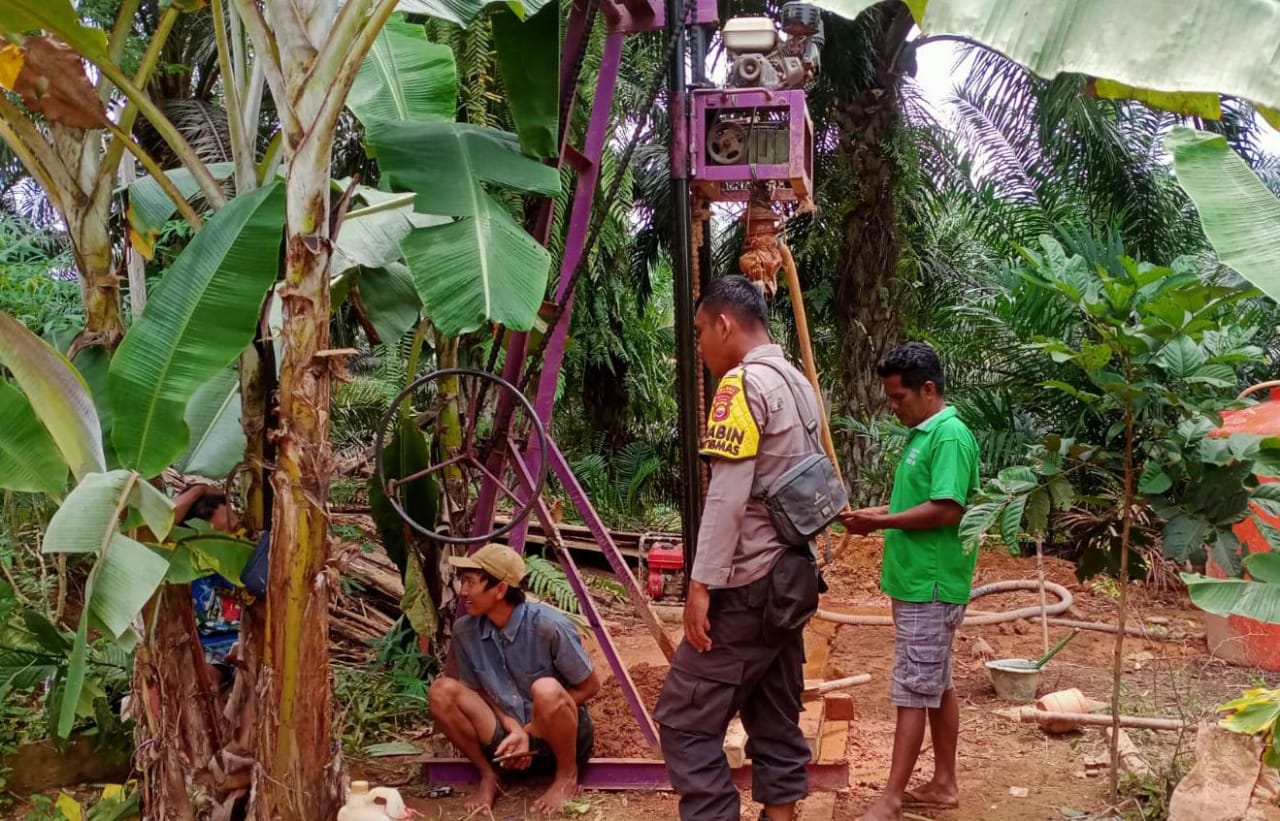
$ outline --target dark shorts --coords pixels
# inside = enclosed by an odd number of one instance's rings
[[[556,766],[555,758],[547,741],[537,737],[530,737],[530,748],[533,759],[529,767],[523,770],[502,768],[501,761],[497,766],[499,773],[506,777],[517,777],[544,775],[555,772]],[[578,709],[577,764],[580,773],[584,769],[591,756],[594,744],[594,729],[586,705],[581,705]],[[482,747],[482,751],[491,762],[494,757],[498,746],[508,733],[497,721],[494,734],[490,742]]]
[[[895,600],[891,601],[895,632],[895,655],[890,696],[893,704],[903,708],[939,708],[942,695],[952,686],[953,643],[956,630],[964,618],[966,605],[936,601],[919,603]]]

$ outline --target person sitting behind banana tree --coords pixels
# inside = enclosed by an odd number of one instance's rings
[[[224,685],[228,683],[235,671],[230,662],[234,659],[233,651],[239,636],[241,613],[241,603],[235,585],[216,573],[192,581],[191,586],[197,628],[207,662],[217,670]],[[174,521],[181,526],[197,519],[206,522],[215,530],[230,534],[239,531],[239,522],[225,495],[214,486],[207,484],[194,484],[181,491],[174,501]]]

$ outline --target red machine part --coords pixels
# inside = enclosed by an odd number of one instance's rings
[[[646,562],[648,566],[647,591],[652,598],[659,599],[666,593],[668,581],[678,574],[682,575],[684,568],[684,552],[681,542],[659,541],[652,544],[646,554]]]

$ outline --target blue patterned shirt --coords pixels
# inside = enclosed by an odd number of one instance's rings
[[[576,628],[562,613],[541,603],[525,602],[515,607],[506,626],[501,630],[485,616],[464,616],[455,623],[453,645],[458,655],[458,669],[461,682],[472,690],[484,691],[503,712],[526,725],[531,719],[531,685],[537,678],[554,677],[567,688],[579,685],[589,677],[593,668]]]

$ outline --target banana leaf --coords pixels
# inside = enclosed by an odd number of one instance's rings
[[[252,339],[264,297],[278,274],[285,190],[278,182],[237,197],[215,214],[181,254],[149,300],[143,315],[126,334],[112,361],[109,383],[114,418],[113,439],[121,463],[149,478],[161,472],[189,446],[189,431],[184,418],[189,400],[200,387],[231,364]]]

